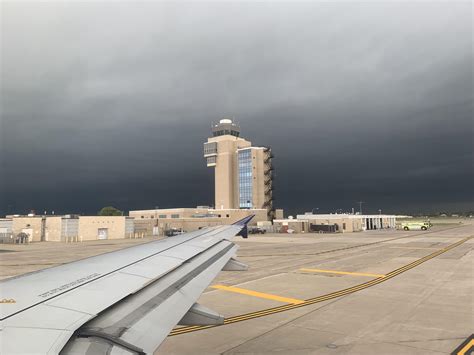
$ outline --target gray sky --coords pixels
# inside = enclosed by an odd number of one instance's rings
[[[210,123],[225,115],[235,116],[242,126],[242,135],[257,145],[270,145],[274,150],[277,179],[276,205],[294,212],[319,207],[322,212],[356,207],[355,201],[364,200],[367,210],[392,212],[449,209],[473,209],[473,93],[472,2],[188,2],[5,2],[1,3],[1,142],[0,215],[9,212],[47,211],[92,213],[109,204],[125,209],[189,206],[213,203],[213,178],[202,157],[202,144],[210,133]]]

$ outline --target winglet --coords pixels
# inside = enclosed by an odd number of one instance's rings
[[[254,214],[249,216],[248,216],[232,224],[235,225],[239,225],[244,226],[244,225],[246,226],[251,220],[255,216]]]
[[[238,226],[242,226],[242,228],[240,232],[236,235],[242,236],[244,238],[248,238],[248,230],[247,226],[248,224],[252,219],[255,215],[250,215],[232,224]]]

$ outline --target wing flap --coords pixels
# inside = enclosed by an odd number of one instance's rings
[[[166,337],[170,331],[183,317],[194,304],[199,297],[225,265],[235,254],[237,247],[229,242],[222,242],[164,277],[156,282],[149,285],[143,290],[131,296],[115,307],[113,307],[86,324],[77,331],[76,336],[70,341],[65,349],[64,353],[74,350],[76,340],[80,340],[81,346],[84,346],[84,339],[81,339],[81,331],[91,329],[102,333],[104,337],[115,337],[128,344],[142,349],[146,353],[152,353]],[[109,342],[110,348],[106,351],[112,351],[113,347],[121,347],[121,344],[113,344]],[[98,340],[97,336],[91,343]]]
[[[207,288],[229,259],[235,254],[235,250],[231,250],[217,262],[182,288],[180,293],[175,296],[169,297],[163,305],[139,322],[138,322],[124,334],[123,338],[127,341],[133,344],[140,344],[146,353],[152,354],[168,335],[170,331],[188,311],[199,297],[203,291]],[[157,323],[160,323],[159,331],[155,333],[149,331],[156,328]],[[171,309],[180,311],[176,311],[170,312]]]

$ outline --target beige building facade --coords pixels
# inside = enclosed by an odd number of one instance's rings
[[[273,205],[273,174],[271,149],[266,147],[252,147],[251,142],[240,137],[240,127],[230,119],[223,119],[212,126],[212,135],[204,145],[204,155],[207,166],[214,169],[215,181],[215,209],[266,209],[268,218],[272,220],[275,216]]]
[[[340,214],[306,214],[304,215],[298,215],[296,219],[274,219],[275,228],[283,232],[289,231],[296,233],[304,233],[322,231],[326,230],[325,226],[335,226],[334,229],[329,229],[333,232],[340,233],[361,232],[359,231],[382,229],[396,229],[396,216],[392,215],[362,215]]]
[[[206,160],[207,167],[214,168],[215,190],[215,209],[230,209],[239,208],[238,170],[238,166],[237,151],[242,148],[250,147],[252,143],[240,137],[240,127],[229,119],[222,119],[220,122],[212,127],[212,137],[208,139],[204,146],[204,156]]]
[[[39,217],[27,216],[29,217],[16,217],[12,218],[12,234],[17,235],[20,233],[24,233],[28,235],[28,241],[40,241],[44,240],[44,233],[43,235],[46,219],[46,217],[37,216]]]
[[[266,209],[270,212],[273,212],[273,170],[271,161],[272,157],[271,149],[264,147],[249,147],[237,150],[238,162],[238,176],[239,208],[261,208]],[[270,219],[274,219],[274,214],[269,215]]]
[[[134,231],[134,223],[133,218],[121,216],[81,216],[67,215],[65,216],[25,216],[11,217],[11,232],[14,236],[23,233],[28,234],[28,242],[51,241],[55,242],[82,241],[104,239],[117,239],[133,237]]]
[[[215,209],[201,206],[202,207],[189,208],[155,209],[130,211],[129,216],[134,218],[135,228],[137,232],[147,235],[164,235],[167,230],[176,229],[186,232],[190,232],[211,226],[224,225],[229,225],[252,214],[256,216],[250,221],[250,225],[257,225],[258,222],[267,221],[267,210],[263,209]],[[279,216],[283,216],[283,210],[277,210],[276,212]]]
[[[25,242],[82,242],[80,241],[132,238],[148,236],[162,236],[167,229],[177,229],[188,232],[211,226],[231,224],[252,214],[256,215],[250,224],[255,226],[258,222],[267,221],[267,211],[263,209],[227,209],[217,210],[201,206],[196,208],[182,208],[130,211],[130,216],[86,216],[68,215],[60,216],[54,215],[40,216],[10,216],[0,219],[0,237],[5,242],[12,243],[21,232],[27,235]],[[276,210],[277,215],[283,217],[283,210]]]

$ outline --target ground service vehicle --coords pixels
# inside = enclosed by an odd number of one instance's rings
[[[426,230],[431,227],[431,223],[428,221],[415,221],[411,222],[405,222],[401,224],[402,228],[406,231],[413,230]]]
[[[265,234],[266,232],[267,231],[259,227],[248,227],[248,233],[251,234]]]
[[[165,231],[165,235],[168,237],[170,237],[183,234],[186,232],[181,229],[172,228]]]

